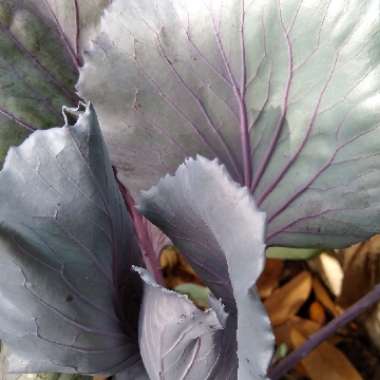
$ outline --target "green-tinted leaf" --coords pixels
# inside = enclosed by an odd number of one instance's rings
[[[9,146],[20,143],[33,129],[38,129],[62,125],[61,105],[76,105],[78,97],[75,93],[74,84],[77,79],[77,67],[81,62],[81,52],[88,44],[88,40],[93,36],[101,11],[109,0],[0,0],[0,163],[2,163]]]
[[[298,248],[276,247],[269,247],[266,251],[266,255],[268,258],[281,259],[286,260],[284,259],[297,260],[307,260],[312,258],[320,254],[321,250],[317,249],[309,248],[311,249],[303,248]]]
[[[188,295],[191,300],[198,306],[202,307],[203,308],[207,308],[209,304],[208,301],[210,293],[209,289],[203,286],[191,283],[185,283],[175,287],[175,291],[182,294]]]
[[[215,161],[211,161],[198,156],[196,160],[188,159],[177,170],[173,177],[167,176],[160,180],[158,185],[143,193],[139,208],[145,216],[162,229],[184,255],[199,276],[216,298],[221,299],[229,315],[224,328],[217,336],[222,341],[210,345],[216,350],[222,349],[215,360],[205,363],[202,374],[210,372],[210,379],[217,380],[222,379],[257,380],[265,378],[267,368],[272,355],[273,341],[269,320],[254,287],[255,282],[261,272],[265,258],[264,249],[265,214],[257,210],[255,203],[246,188],[241,187],[231,179],[226,170]],[[197,375],[196,364],[189,374],[190,379],[208,378]],[[149,355],[142,351],[143,359],[149,373]],[[185,362],[178,373],[184,376],[186,368]],[[153,346],[152,339],[145,344]],[[167,378],[175,380],[182,376]],[[162,312],[157,315],[158,320]],[[152,352],[158,356],[157,351]]]
[[[62,124],[61,108],[63,104],[70,105],[74,104],[78,99],[73,90],[73,84],[76,79],[76,71],[62,46],[61,41],[51,22],[42,16],[31,2],[6,0],[0,0],[0,163],[4,158],[9,146],[20,143],[33,129],[45,128]]]
[[[10,370],[23,373],[36,372],[97,373],[113,374],[135,364],[139,359],[137,344],[137,320],[139,291],[136,274],[131,272],[129,265],[140,262],[138,256],[139,252],[132,224],[114,176],[93,108],[89,106],[82,112],[75,112],[78,119],[75,125],[34,132],[19,148],[10,148],[0,177],[0,335],[12,352],[7,358]]]
[[[45,16],[49,18],[57,28],[60,34],[61,39],[65,39],[64,43],[80,61],[81,59],[80,55],[88,47],[91,40],[95,36],[98,29],[100,16],[104,8],[112,2],[112,0],[31,0]]]
[[[259,207],[267,212],[267,240],[270,245],[317,246],[339,246],[363,239],[379,230],[380,189],[379,185],[380,151],[380,47],[380,6],[378,0],[330,0],[314,1],[290,0],[226,1],[212,0],[115,0],[103,20],[102,32],[87,58],[79,83],[80,92],[95,103],[113,159],[128,185],[135,193],[154,184],[163,173],[172,172],[185,157],[200,153],[210,158],[217,157],[225,164],[233,178],[250,187]]]
[[[277,360],[282,359],[287,355],[289,350],[286,343],[285,344],[284,342],[280,344],[276,350],[276,351],[273,357],[273,360]]]

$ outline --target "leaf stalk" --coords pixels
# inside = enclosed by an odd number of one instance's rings
[[[127,189],[124,185],[117,177],[117,171],[115,167],[113,167],[115,178],[118,184],[121,193],[125,202],[125,204],[131,216],[135,229],[144,262],[148,270],[153,276],[156,282],[161,285],[165,287],[165,284],[161,270],[160,264],[158,256],[154,250],[147,228],[147,220],[144,220],[144,218],[137,210],[135,206],[135,202],[133,198],[130,194]]]

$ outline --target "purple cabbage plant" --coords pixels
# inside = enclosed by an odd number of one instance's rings
[[[0,153],[5,157],[0,182],[0,336],[7,347],[6,363],[10,372],[50,372],[111,375],[124,380],[241,380],[278,379],[280,372],[268,372],[274,344],[270,323],[254,286],[264,264],[266,247],[339,248],[367,238],[380,230],[380,106],[380,6],[377,0],[252,0],[62,0],[0,0]],[[210,290],[207,310],[201,310],[186,296],[164,288],[158,262],[160,250],[169,241],[178,247]],[[60,109],[63,104],[64,127],[60,127]]]

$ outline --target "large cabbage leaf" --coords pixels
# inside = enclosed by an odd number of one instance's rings
[[[161,228],[185,256],[199,276],[210,289],[215,297],[223,302],[229,317],[223,317],[221,306],[213,301],[207,314],[195,313],[182,297],[161,289],[147,281],[143,306],[148,301],[140,316],[140,349],[146,367],[153,380],[169,374],[168,379],[188,378],[193,379],[259,380],[264,378],[272,355],[273,341],[269,320],[257,294],[254,284],[262,270],[265,256],[264,251],[265,214],[259,211],[247,189],[234,182],[225,169],[216,162],[199,157],[195,160],[189,159],[180,166],[173,177],[165,176],[156,186],[142,194],[139,209],[149,219]],[[166,317],[166,310],[171,310]]]
[[[365,238],[379,230],[380,189],[379,185],[380,151],[380,66],[380,5],[378,0],[330,0],[314,1],[292,0],[192,0],[115,0],[103,18],[101,32],[86,58],[78,85],[81,95],[94,101],[114,161],[127,185],[135,193],[151,186],[166,172],[172,173],[184,158],[199,153],[210,158],[219,157],[234,179],[250,188],[260,208],[267,212],[267,243],[300,246],[341,246]]]
[[[0,335],[12,352],[8,357],[9,370],[26,373],[31,372],[102,373],[113,374],[120,369],[135,365],[140,359],[137,344],[137,328],[140,293],[138,276],[129,268],[133,264],[140,264],[139,251],[130,218],[118,188],[94,111],[90,105],[83,111],[69,111],[78,119],[75,125],[35,132],[19,147],[10,149],[0,176],[0,269],[2,274],[0,280]]]

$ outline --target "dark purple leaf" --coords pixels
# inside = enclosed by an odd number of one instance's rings
[[[19,147],[10,149],[0,176],[0,268],[2,275],[0,281],[0,336],[9,346],[15,359],[10,361],[10,369],[24,372],[47,371],[112,374],[135,364],[140,358],[137,345],[137,317],[140,299],[139,283],[136,274],[131,272],[130,264],[139,263],[139,251],[130,218],[118,188],[108,156],[98,125],[96,116],[91,106],[87,106],[84,111],[65,110],[68,116],[71,112],[78,119],[75,125],[35,132]]]

